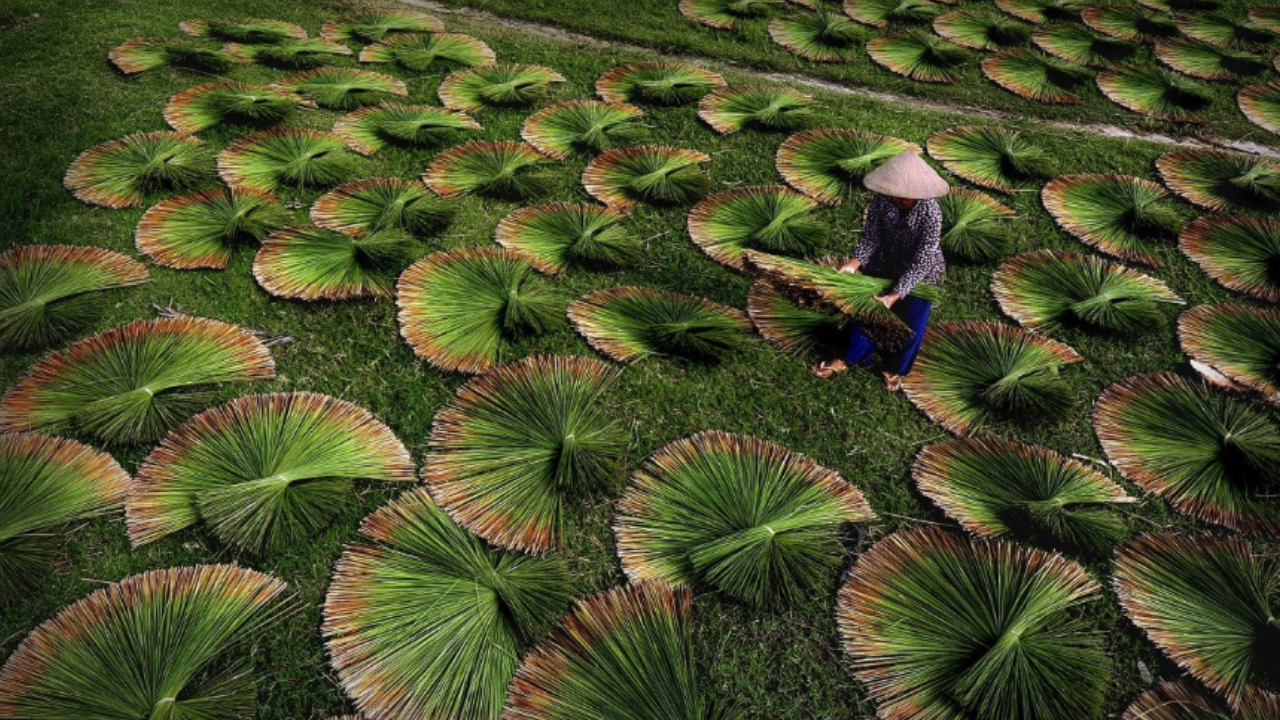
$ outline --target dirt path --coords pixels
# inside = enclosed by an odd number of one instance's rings
[[[1102,123],[1078,123],[1025,117],[1012,112],[933,102],[918,98],[845,85],[797,73],[763,72],[725,63],[709,57],[688,54],[666,56],[717,70],[752,76],[767,82],[799,86],[831,93],[864,98],[907,106],[923,110],[991,120],[1013,120],[1034,122],[1061,130],[1088,133],[1115,138],[1132,139],[1180,147],[1218,147],[1280,159],[1280,150],[1252,142],[1212,138],[1175,137],[1159,133],[1137,131]],[[430,0],[396,0],[402,3],[426,9],[436,13],[455,15],[483,21],[521,32],[556,40],[640,53],[655,54],[655,49],[620,41],[608,40],[567,30],[549,25],[505,17],[474,9],[446,6]]]

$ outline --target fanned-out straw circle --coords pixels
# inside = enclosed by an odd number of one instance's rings
[[[397,275],[413,258],[416,246],[412,237],[400,229],[387,229],[364,234],[358,237],[317,227],[297,227],[278,231],[267,238],[254,259],[253,273],[259,285],[273,296],[306,301],[339,301],[389,297],[393,294]]]
[[[611,487],[621,474],[620,457],[626,446],[627,434],[610,413],[605,398],[619,376],[618,370],[601,361],[586,357],[538,356],[496,367],[468,381],[435,415],[422,479],[439,505],[461,525],[499,547],[530,553],[546,553],[558,544],[570,504]]]
[[[179,23],[179,30],[192,37],[209,38],[226,41],[259,44],[273,44],[288,39],[302,39],[308,36],[305,29],[295,24],[275,19],[247,18],[213,18],[183,21]]]
[[[308,37],[307,31],[299,25],[276,19],[250,18],[210,18],[183,21],[178,24],[180,30],[189,36],[229,41],[259,44],[273,44],[288,39],[300,39]]]
[[[241,62],[261,64],[273,68],[299,70],[318,67],[332,62],[336,57],[353,55],[353,51],[348,46],[331,41],[317,38],[287,39],[271,45],[259,45],[228,42],[224,47],[224,51]]]
[[[1094,405],[1093,426],[1106,455],[1127,479],[1169,502],[1177,511],[1236,531],[1273,534],[1280,530],[1280,510],[1270,498],[1280,481],[1280,429],[1266,407],[1237,394],[1230,394],[1170,372],[1130,377],[1107,388]]]
[[[273,86],[301,95],[322,108],[337,110],[350,110],[387,101],[396,97],[404,97],[408,95],[407,85],[402,80],[386,74],[359,69],[330,67],[305,71],[277,81]]]
[[[1277,6],[1261,4],[1250,8],[1247,14],[1248,20],[1256,26],[1273,33],[1280,34],[1280,10]]]
[[[799,602],[816,590],[827,591],[842,560],[839,536],[846,525],[874,520],[876,516],[861,493],[836,473],[805,456],[759,438],[716,431],[704,431],[661,447],[647,459],[622,497],[614,525],[622,567],[631,583],[660,580],[674,584],[705,584],[753,606],[785,607]]]
[[[677,7],[683,16],[697,23],[716,30],[740,30],[743,21],[767,15],[770,10],[783,6],[783,0],[679,0]]]
[[[504,248],[488,247],[435,253],[419,260],[401,275],[397,288],[398,319],[401,334],[417,354],[441,370],[473,374],[482,372],[510,358],[513,350],[512,340],[520,334],[541,332],[557,321],[563,322],[563,304],[523,254]]]
[[[1170,151],[1160,156],[1155,164],[1166,185],[1191,203],[1211,211],[1221,212],[1225,211],[1263,213],[1280,212],[1280,162],[1263,157],[1212,149],[1196,149]]]
[[[126,75],[134,75],[163,66],[170,66],[208,75],[220,75],[226,73],[239,62],[245,62],[244,58],[223,50],[212,49],[192,42],[156,37],[141,37],[128,40],[111,50],[107,58],[118,70]]]
[[[33,629],[10,655],[0,673],[0,698],[7,714],[24,718],[49,717],[103,718],[176,716],[215,718],[249,717],[257,714],[258,694],[244,669],[254,664],[250,640],[268,637],[271,626],[289,609],[286,583],[274,576],[230,564],[206,564],[145,571],[102,586]]]
[[[397,229],[421,237],[429,237],[439,232],[451,222],[456,211],[453,203],[434,194],[423,183],[395,178],[370,178],[345,183],[317,199],[310,209],[310,217],[317,226],[356,236],[388,229]]]
[[[569,100],[540,110],[530,115],[522,126],[521,135],[524,140],[548,157],[559,160],[578,155],[590,155],[628,143],[642,132],[642,127],[635,121],[643,115],[642,109],[628,103],[614,103],[591,100]]]
[[[1145,179],[1115,174],[1085,174],[1061,177],[1046,183],[1041,194],[1042,202],[1056,222],[1065,230],[1092,247],[1120,259],[1155,266],[1162,264],[1152,246],[1153,242],[1161,242],[1176,235],[1181,222],[1168,206],[1168,194],[1159,184]]]
[[[979,537],[1007,537],[1026,540],[1051,551],[1061,548],[1095,553],[1108,551],[1125,533],[1125,520],[1116,510],[1119,505],[1136,502],[1117,484],[1100,471],[1076,459],[1066,457],[1046,448],[994,438],[962,438],[942,441],[924,448],[915,460],[911,475],[919,491],[965,528]]]
[[[1231,302],[1196,306],[1182,314],[1178,321],[1178,334],[1181,346],[1199,369],[1204,368],[1211,372],[1205,378],[1222,377],[1237,387],[1255,391],[1273,404],[1280,404],[1280,309],[1259,307],[1242,303]]]
[[[542,190],[549,179],[546,173],[549,160],[528,143],[509,141],[471,141],[442,151],[434,157],[422,176],[423,182],[440,196],[450,198],[473,194],[485,195],[501,199],[515,200],[535,194]]]
[[[1265,84],[1252,85],[1242,88],[1237,97],[1238,106],[1247,119],[1256,125],[1274,134],[1280,135],[1280,83],[1273,82]]]
[[[991,276],[991,290],[1003,312],[1028,329],[1052,332],[1065,326],[1108,331],[1136,332],[1159,324],[1164,319],[1159,310],[1161,304],[1183,304],[1182,300],[1162,281],[1121,265],[1093,256],[1079,255],[1059,250],[1039,250],[1018,255],[1004,262]]]
[[[1270,711],[1280,705],[1275,676],[1275,607],[1280,598],[1276,583],[1280,563],[1261,548],[1239,538],[1164,531],[1139,537],[1115,553],[1113,587],[1125,614],[1174,664],[1218,696],[1225,707],[1221,713],[1211,707],[1207,713],[1174,717],[1244,720],[1267,720],[1277,715]]]
[[[826,236],[827,228],[811,214],[820,206],[817,201],[784,185],[738,187],[716,193],[701,200],[689,213],[687,224],[690,237],[701,250],[717,262],[740,272],[747,272],[742,252],[748,248],[783,254],[804,254]]]
[[[1280,716],[1280,694],[1259,691],[1247,693],[1236,712],[1225,701],[1205,690],[1192,680],[1185,680],[1167,681],[1142,693],[1126,709],[1120,720],[1269,720]]]
[[[929,155],[941,162],[948,170],[964,179],[981,187],[1009,194],[1028,184],[1037,183],[1049,174],[1046,155],[1042,149],[1028,140],[1018,131],[994,126],[975,126],[954,127],[930,136],[927,143]]]
[[[255,554],[285,550],[307,540],[330,523],[338,509],[357,500],[352,488],[355,480],[407,483],[416,482],[414,461],[396,435],[368,410],[336,398],[308,391],[243,396],[196,416],[174,431],[142,462],[127,507],[128,536],[134,547],[145,545],[202,522],[225,544]]]
[[[174,314],[153,320],[137,320],[74,343],[43,358],[7,390],[0,402],[0,432],[40,431],[85,433],[111,443],[123,444],[154,441],[208,400],[207,388],[221,383],[273,379],[276,367],[266,344],[243,328],[219,321]]]
[[[356,169],[356,156],[349,152],[341,138],[333,134],[307,129],[277,128],[236,140],[219,154],[217,162],[219,176],[233,190],[246,189],[269,193],[280,190],[330,186],[346,180]]]
[[[211,178],[211,157],[200,139],[182,133],[163,132],[136,133],[98,145],[80,154],[67,169],[62,183],[76,198],[86,203],[116,209],[142,206],[147,197],[159,193],[189,189]]]
[[[700,151],[661,145],[643,145],[609,150],[592,160],[586,167],[582,176],[583,185],[591,196],[610,207],[625,212],[631,211],[641,202],[661,204],[679,204],[690,201],[701,195],[709,185],[709,181],[700,166],[710,161],[710,156]]]
[[[807,14],[796,17],[780,17],[772,20],[768,28],[770,36],[774,41],[795,55],[814,62],[827,63],[841,63],[851,61],[856,44],[864,38],[866,32],[841,13],[830,11],[824,11],[814,14]]]
[[[1033,33],[1032,40],[1040,49],[1067,62],[1097,68],[1113,68],[1130,62],[1139,51],[1139,46],[1110,36],[1100,35],[1089,29],[1075,24],[1043,26]]]
[[[494,239],[500,245],[523,255],[541,272],[554,275],[575,264],[613,266],[620,266],[641,253],[643,248],[639,240],[621,225],[627,214],[595,204],[553,203],[522,208],[504,217],[497,225]]]
[[[438,89],[438,95],[445,106],[452,109],[473,112],[487,106],[504,107],[517,107],[529,105],[547,95],[552,85],[565,82],[565,77],[551,68],[536,65],[501,64],[477,67],[452,72],[442,81]]]
[[[1167,40],[1156,44],[1155,53],[1158,60],[1167,66],[1185,75],[1204,80],[1238,82],[1248,78],[1254,78],[1268,71],[1268,63],[1254,52],[1233,50],[1198,41],[1178,40]]]
[[[1026,26],[1003,15],[986,10],[966,8],[949,12],[934,19],[933,28],[938,35],[959,45],[973,50],[988,51],[999,50],[1023,44],[1031,35]]]
[[[740,311],[697,297],[640,287],[617,287],[592,292],[568,306],[568,316],[574,327],[597,351],[618,362],[631,363],[647,357],[678,356],[701,360],[714,360],[738,347],[750,329],[746,316]]]
[[[995,5],[1006,13],[1030,23],[1037,25],[1050,22],[1073,22],[1079,20],[1081,11],[1089,6],[1088,0],[995,0]]]
[[[198,85],[173,96],[163,111],[166,122],[178,132],[196,133],[221,124],[255,127],[265,127],[287,120],[293,113],[296,105],[305,101],[292,93],[281,89],[226,81]]]
[[[829,357],[839,354],[847,344],[850,319],[838,310],[799,303],[782,292],[769,280],[757,280],[748,291],[746,311],[757,331],[778,350],[789,355],[802,356],[817,352]]]
[[[1128,68],[1100,72],[1096,79],[1097,86],[1107,98],[1119,105],[1136,113],[1163,120],[1179,123],[1197,124],[1205,122],[1204,112],[1213,105],[1212,96],[1206,88],[1194,81],[1161,68],[1147,69]]]
[[[411,71],[422,72],[441,63],[460,65],[473,67],[494,64],[497,59],[496,53],[483,41],[468,35],[452,33],[434,34],[409,34],[397,35],[366,47],[359,53],[358,60],[363,63],[395,63]]]
[[[482,127],[478,121],[462,112],[426,105],[409,105],[397,103],[384,103],[353,111],[339,118],[333,128],[334,134],[342,138],[351,149],[363,155],[371,155],[390,145],[427,146],[450,140],[456,133],[481,131]]]
[[[218,188],[160,201],[144,213],[135,231],[135,247],[158,265],[176,269],[224,269],[238,246],[260,243],[271,233],[292,223],[292,216],[271,193],[245,188],[232,189]]]
[[[987,78],[1004,89],[1026,99],[1042,103],[1061,104],[1077,104],[1083,101],[1078,91],[1090,78],[1091,72],[1085,68],[1060,61],[1032,50],[1016,49],[985,57],[981,63],[982,71]]]
[[[845,577],[837,597],[836,620],[842,647],[854,675],[866,688],[881,720],[1018,720],[1078,720],[1103,716],[1110,671],[1102,637],[1083,619],[1098,612],[1101,588],[1084,567],[1056,553],[1026,547],[1001,539],[974,539],[938,527],[894,532],[863,553]],[[1049,673],[1026,672],[1031,668],[1051,668]]]
[[[1186,225],[1179,238],[1179,249],[1199,265],[1210,277],[1229,289],[1269,302],[1280,303],[1280,279],[1275,268],[1280,267],[1280,220],[1260,217],[1224,215],[1211,215],[1202,217]]]
[[[657,581],[613,587],[580,600],[573,612],[562,619],[560,627],[526,654],[509,689],[506,706],[508,717],[547,720],[558,718],[604,718],[621,711],[655,717],[662,713],[672,718],[699,718],[707,716],[694,657],[693,592],[687,587],[672,587]],[[660,700],[653,696],[661,688]]]
[[[943,11],[943,7],[932,0],[910,0],[906,2],[899,0],[843,0],[843,9],[846,15],[858,22],[874,28],[884,28],[892,24],[899,25],[915,23],[927,23],[940,15]]]
[[[729,134],[749,127],[762,130],[781,131],[792,130],[802,126],[812,113],[812,107],[816,101],[812,96],[791,89],[765,86],[735,86],[714,91],[704,96],[699,102],[699,117],[718,133]]]
[[[1085,8],[1080,15],[1084,24],[1095,31],[1118,39],[1136,43],[1148,44],[1177,37],[1180,33],[1171,16],[1163,15],[1137,7],[1122,5],[1099,5]]]
[[[596,84],[596,93],[604,100],[610,102],[631,102],[643,104],[677,105],[695,102],[708,92],[726,85],[724,78],[717,73],[687,64],[667,62],[641,62],[619,66],[601,75]]]
[[[929,329],[924,342],[924,348],[911,374],[903,378],[903,388],[909,400],[931,419],[949,431],[959,435],[967,434],[990,420],[1032,419],[1045,420],[1067,409],[1072,398],[1059,371],[1063,366],[1081,362],[1085,359],[1069,346],[1009,325],[987,322],[960,321],[937,324]]]
[[[1188,38],[1216,45],[1238,49],[1248,49],[1259,51],[1274,45],[1280,38],[1277,34],[1255,25],[1249,20],[1239,21],[1220,13],[1208,12],[1199,12],[1179,16],[1176,21],[1179,28]]]
[[[957,69],[970,61],[970,53],[959,45],[922,31],[906,31],[875,37],[866,44],[866,50],[872,62],[893,73],[920,82],[938,84],[953,84],[960,78]]]
[[[0,349],[9,352],[45,347],[71,336],[90,325],[99,314],[94,296],[104,291],[138,285],[149,281],[149,274],[145,266],[129,257],[103,248],[68,245],[21,245],[0,253]]]
[[[941,245],[946,255],[972,262],[985,262],[1002,259],[1018,244],[1013,227],[1009,221],[1018,216],[1015,211],[982,192],[962,187],[953,187],[947,194],[938,200],[943,222]]]
[[[324,39],[339,42],[355,41],[369,43],[380,41],[392,35],[404,33],[441,33],[445,31],[444,25],[438,18],[419,11],[405,8],[387,8],[370,10],[347,16],[323,25],[319,34]]]
[[[130,491],[131,477],[109,454],[72,440],[38,433],[0,433],[0,564],[5,570],[5,582],[0,587],[0,601],[7,609],[13,601],[36,589],[54,574],[54,564],[67,528],[71,523],[114,513],[121,508]]]
[[[347,545],[335,566],[324,603],[322,634],[337,681],[365,718],[498,718],[525,645],[569,607],[573,587],[564,561],[558,557],[539,558],[492,547],[453,521],[433,500],[424,486],[401,494],[360,522],[360,540]]]

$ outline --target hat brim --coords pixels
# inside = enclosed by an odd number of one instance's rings
[[[906,151],[893,157],[866,175],[863,182],[865,187],[874,192],[893,197],[921,200],[945,196],[949,191],[949,184],[930,166],[914,152]]]

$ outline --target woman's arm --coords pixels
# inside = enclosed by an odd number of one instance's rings
[[[875,196],[869,204],[864,214],[864,229],[860,240],[855,249],[850,263],[846,263],[846,267],[856,260],[859,265],[866,264],[879,249],[881,241],[881,220],[883,213],[882,200],[880,196]]]
[[[940,240],[942,220],[940,209],[936,203],[930,203],[930,206],[920,208],[925,212],[920,230],[921,236],[918,240],[915,251],[909,264],[891,288],[891,292],[901,297],[908,296],[915,286],[938,271],[936,258],[940,256]]]

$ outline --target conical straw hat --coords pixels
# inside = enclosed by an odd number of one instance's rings
[[[879,167],[865,176],[864,185],[867,189],[886,196],[918,200],[938,197],[948,194],[949,184],[931,167],[914,152],[904,151],[884,163]]]

